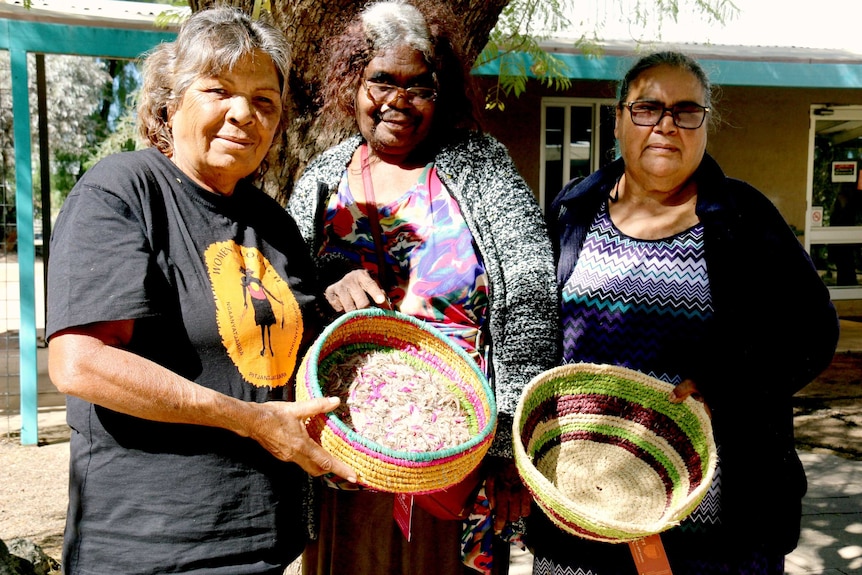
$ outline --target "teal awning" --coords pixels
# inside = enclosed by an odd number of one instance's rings
[[[8,50],[10,57],[13,118],[13,134],[15,146],[16,222],[18,233],[18,251],[20,310],[19,342],[21,437],[22,444],[36,444],[38,439],[37,362],[36,350],[37,344],[35,303],[35,257],[32,170],[32,155],[27,60],[27,53],[63,54],[120,59],[135,59],[161,42],[175,39],[176,32],[142,27],[124,27],[94,26],[82,20],[81,25],[43,22],[25,19],[3,18],[0,14],[0,49]]]
[[[175,31],[147,29],[130,29],[59,24],[19,20],[0,19],[0,49],[15,51],[63,54],[123,59],[134,59],[163,41],[172,41],[176,35]]]
[[[708,54],[710,47],[701,47],[696,50],[680,49],[697,58],[706,70],[714,84],[721,85],[799,88],[862,88],[862,55],[852,58],[830,58],[821,51],[786,48],[768,50],[755,48],[736,47],[741,56],[737,58],[723,58]],[[573,80],[618,81],[629,67],[637,56],[634,52],[628,55],[606,54],[599,56],[587,56],[583,54],[558,52],[554,55],[566,64],[567,77]],[[499,74],[501,61],[497,60],[474,69],[473,74],[481,76],[495,76]],[[523,68],[530,71],[532,62],[530,56],[524,53],[507,56],[515,58]]]

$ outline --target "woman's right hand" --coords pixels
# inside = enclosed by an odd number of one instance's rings
[[[334,310],[338,312],[347,312],[369,307],[373,302],[377,305],[383,305],[387,300],[386,294],[366,269],[351,271],[340,280],[327,287],[324,293],[327,300]]]
[[[710,408],[706,403],[695,382],[690,379],[684,379],[681,383],[677,384],[671,392],[669,398],[671,402],[676,404],[681,403],[689,397],[703,404],[710,418],[713,416]]]
[[[340,400],[335,397],[328,397],[296,402],[273,401],[262,403],[253,403],[248,405],[258,411],[248,432],[249,437],[258,442],[274,456],[281,460],[296,463],[311,475],[316,476],[332,473],[355,484],[356,480],[355,471],[325,450],[308,435],[305,422],[312,416],[326,413],[338,407]]]

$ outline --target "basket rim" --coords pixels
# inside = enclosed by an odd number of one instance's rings
[[[537,468],[522,438],[529,402],[537,389],[550,381],[575,373],[607,374],[653,388],[663,388],[670,392],[674,385],[646,375],[641,372],[620,366],[584,362],[561,365],[538,374],[524,387],[513,418],[513,448],[518,471],[539,505],[554,522],[567,531],[578,536],[604,541],[619,542],[634,540],[668,529],[690,514],[705,495],[712,482],[717,462],[717,450],[708,413],[704,405],[690,396],[681,404],[692,413],[699,423],[706,446],[706,462],[700,483],[672,507],[667,509],[657,521],[637,524],[632,522],[598,517],[586,513],[580,502],[568,497]]]
[[[497,409],[494,392],[487,378],[473,359],[461,348],[453,343],[450,338],[433,326],[419,319],[395,310],[387,310],[371,307],[344,313],[325,328],[306,352],[306,381],[314,381],[312,386],[306,385],[305,381],[296,383],[305,386],[311,398],[324,397],[319,382],[318,365],[323,344],[335,331],[348,322],[365,319],[376,319],[386,321],[397,321],[436,337],[465,364],[480,383],[487,399],[487,408],[488,416],[484,426],[468,440],[455,446],[438,450],[421,452],[392,449],[364,437],[342,421],[335,413],[329,412],[325,414],[326,426],[345,441],[362,445],[365,449],[366,455],[380,454],[393,459],[417,463],[426,462],[430,464],[459,456],[493,439],[497,421]]]

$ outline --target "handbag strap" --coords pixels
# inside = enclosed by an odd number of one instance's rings
[[[366,214],[368,218],[371,232],[374,240],[377,257],[378,278],[384,291],[388,294],[389,288],[384,248],[381,233],[381,228],[379,220],[379,214],[374,193],[369,161],[368,160],[368,144],[362,144],[360,151],[360,160],[363,184],[363,190],[366,206]]]

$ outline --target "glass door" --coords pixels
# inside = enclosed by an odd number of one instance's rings
[[[807,196],[809,209],[806,221],[805,245],[830,290],[833,300],[862,299],[862,177],[862,106],[839,106],[815,105],[811,107],[810,124],[808,180]]]

